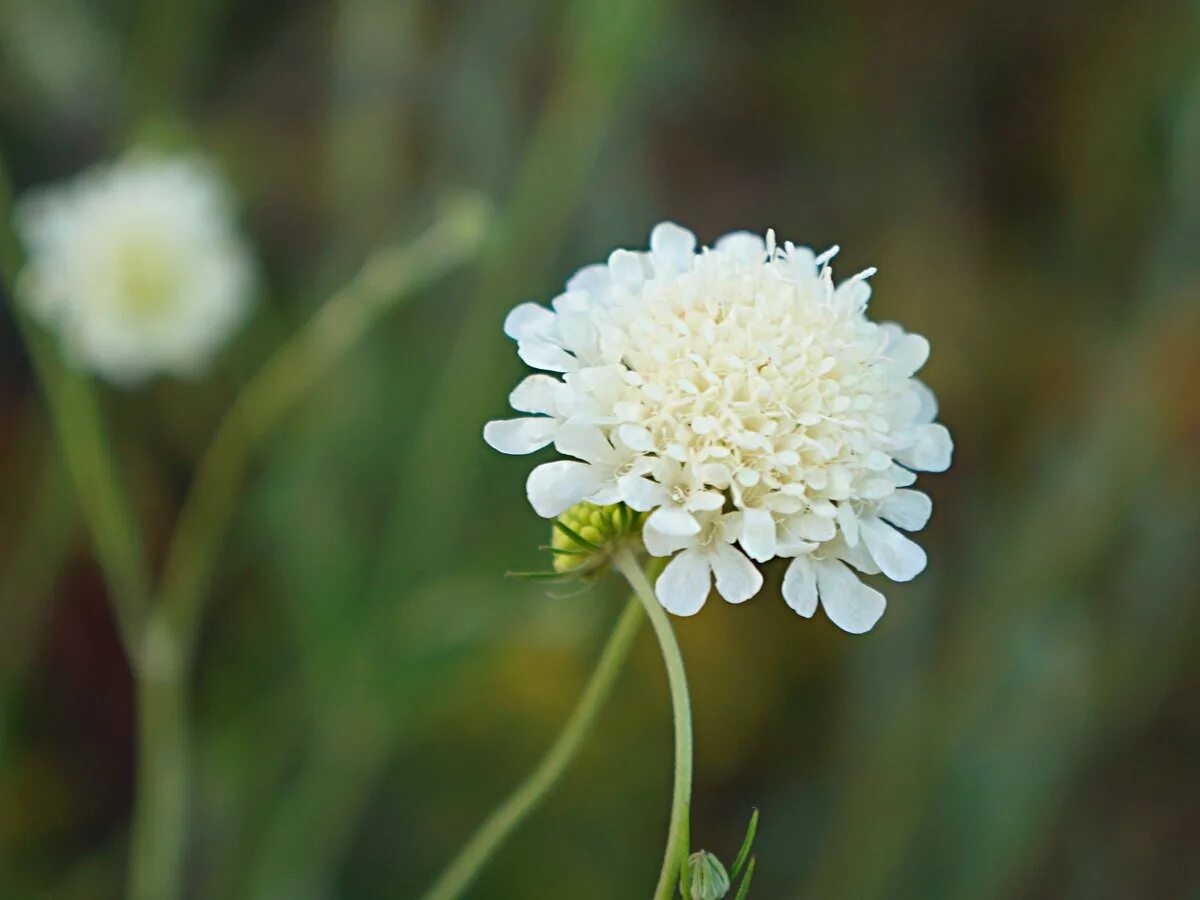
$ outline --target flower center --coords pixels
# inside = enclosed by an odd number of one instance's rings
[[[753,487],[769,493],[786,485],[806,485],[808,494],[835,500],[854,495],[859,482],[876,476],[877,469],[864,464],[872,452],[888,446],[896,406],[909,389],[904,379],[891,379],[881,355],[889,336],[854,310],[844,309],[771,271],[774,262],[735,267],[718,255],[699,259],[693,272],[648,283],[642,290],[640,302],[613,310],[617,326],[625,333],[624,364],[639,376],[633,399],[644,413],[641,423],[666,447],[683,448],[696,465],[711,463],[734,476],[739,490]],[[687,493],[676,486],[669,492],[673,503],[682,504]]]
[[[175,284],[174,267],[168,253],[155,241],[146,237],[130,237],[119,243],[116,255],[116,268],[120,294],[119,299],[122,309],[138,319],[151,319],[159,317],[171,308]]]

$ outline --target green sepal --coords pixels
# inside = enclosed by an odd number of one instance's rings
[[[744,900],[748,895],[750,885],[756,866],[756,858],[751,856],[745,871],[745,875],[739,887],[735,900]]]
[[[740,849],[730,870],[730,875],[732,879],[736,880],[751,850],[756,834],[759,818],[759,810],[754,807],[748,826],[747,831]]]
[[[509,571],[505,573],[506,577],[516,578],[526,580],[551,580],[562,581],[566,580],[563,573],[548,571],[535,572],[517,571]]]
[[[575,531],[556,518],[551,520],[553,526],[579,545],[584,548],[594,551],[601,551],[603,547],[585,539]]]

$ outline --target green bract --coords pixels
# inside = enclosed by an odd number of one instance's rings
[[[584,501],[572,507],[557,518],[552,529],[550,548],[554,555],[554,571],[564,574],[593,570],[606,564],[611,553],[624,539],[639,532],[645,516],[622,504],[600,506]]]

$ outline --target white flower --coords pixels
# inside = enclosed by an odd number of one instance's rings
[[[622,484],[627,476],[635,477],[649,465],[649,460],[642,454],[628,447],[618,437],[613,444],[603,431],[596,427],[568,423],[558,429],[554,444],[558,451],[582,461],[556,461],[534,468],[528,479],[527,490],[531,504],[540,515],[551,518],[560,514],[586,497],[593,504],[603,506],[614,504],[623,500]]]
[[[688,616],[695,614],[703,606],[712,587],[714,576],[719,593],[730,603],[741,603],[755,595],[762,586],[762,576],[752,563],[732,546],[739,536],[741,529],[741,513],[706,512],[701,514],[698,532],[691,535],[663,534],[648,523],[644,526],[643,539],[648,551],[655,556],[675,555],[664,569],[656,584],[656,592],[665,609],[677,615]]]
[[[602,504],[620,501],[649,514],[643,535],[653,555],[674,555],[655,587],[661,603],[672,612],[689,616],[702,606],[715,576],[717,591],[733,603],[757,594],[763,580],[752,562],[792,557],[784,582],[784,598],[797,612],[811,617],[819,601],[833,621],[848,632],[868,631],[884,612],[884,596],[861,583],[855,571],[906,582],[925,568],[925,553],[898,530],[919,531],[930,515],[929,498],[909,488],[917,472],[947,469],[953,447],[931,391],[914,377],[929,355],[928,341],[893,324],[875,324],[865,317],[871,269],[835,285],[829,263],[837,248],[824,254],[739,231],[700,251],[691,232],[666,222],[651,234],[649,252],[614,251],[606,264],[588,266],[575,275],[550,308],[523,303],[504,324],[526,363],[551,373],[527,378],[511,397],[513,407],[532,416],[487,424],[485,439],[504,453],[528,453],[554,443],[559,452],[577,459],[542,464],[529,478],[528,494],[537,512],[550,517],[583,499]]]
[[[651,471],[654,477],[639,477],[624,484],[623,500],[637,511],[653,511],[648,522],[652,528],[666,534],[685,536],[698,534],[701,527],[694,514],[703,511],[719,510],[724,506],[725,496],[718,490],[706,489],[698,473],[670,458],[657,460]]]
[[[132,384],[158,373],[198,375],[244,317],[249,302],[254,272],[250,251],[234,226],[230,199],[222,182],[206,164],[194,158],[129,157],[116,163],[98,166],[69,182],[36,192],[21,202],[16,223],[30,257],[21,279],[21,293],[35,316],[58,332],[67,353],[77,364],[117,383]]]

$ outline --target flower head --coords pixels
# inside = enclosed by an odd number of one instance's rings
[[[30,256],[21,281],[21,293],[35,315],[58,332],[69,356],[79,365],[113,381],[131,385],[156,373],[199,374],[243,317],[248,305],[254,270],[249,249],[234,227],[230,197],[215,172],[199,159],[132,156],[112,164],[98,166],[67,183],[36,192],[21,202],[16,223]]]
[[[652,555],[673,555],[655,589],[666,609],[687,616],[701,609],[715,577],[717,591],[733,603],[756,595],[763,581],[753,562],[792,558],[783,586],[785,601],[801,615],[812,616],[819,600],[834,623],[853,633],[870,629],[885,609],[883,596],[860,582],[855,571],[907,581],[924,568],[925,553],[899,531],[921,529],[931,512],[928,496],[909,489],[917,471],[941,471],[949,466],[952,446],[930,390],[914,377],[929,355],[925,338],[866,319],[871,269],[835,285],[829,262],[837,249],[822,254],[741,231],[698,251],[693,233],[668,222],[654,228],[648,252],[614,251],[606,264],[588,266],[573,277],[549,309],[529,302],[514,309],[504,324],[525,363],[549,373],[527,377],[510,396],[513,408],[530,416],[488,423],[484,438],[505,453],[529,453],[551,444],[567,458],[534,468],[526,487],[537,513],[551,518],[580,500],[624,504],[647,513],[644,542]]]

